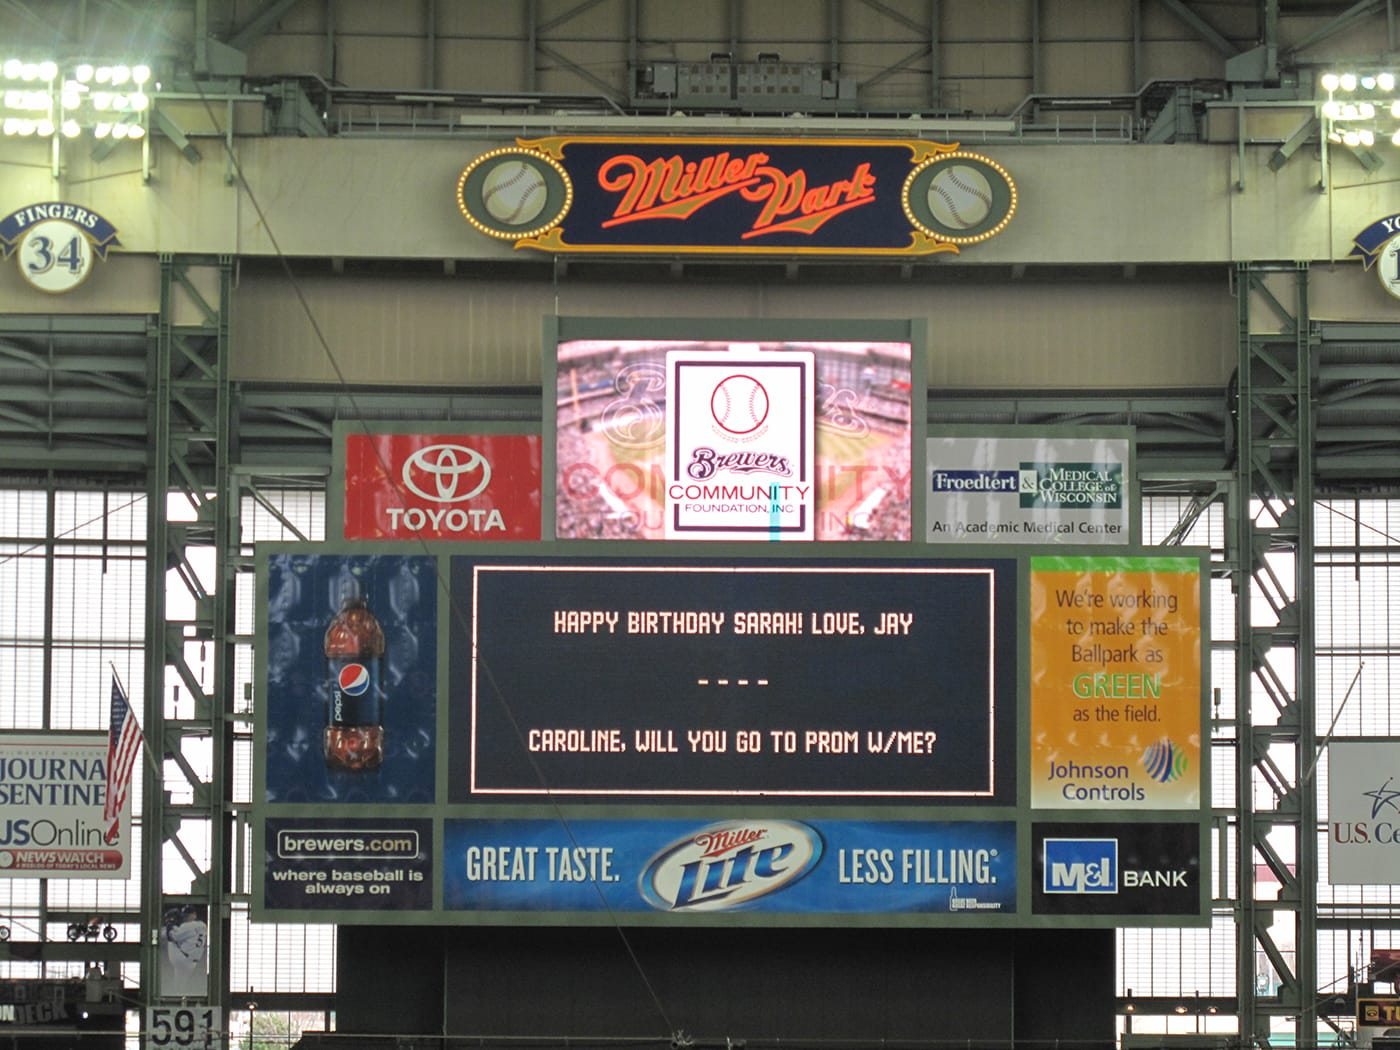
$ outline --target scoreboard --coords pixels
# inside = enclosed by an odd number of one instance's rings
[[[507,423],[338,425],[327,542],[258,545],[253,910],[256,919],[376,924],[501,924],[1020,926],[1206,925],[1209,921],[1208,552],[1139,546],[1131,432],[1125,428],[928,427],[925,332],[908,320],[549,318],[545,325],[541,428]]]
[[[747,544],[703,556],[590,556],[533,545],[493,545],[489,553],[406,553],[380,545],[290,544],[259,548],[260,616],[255,916],[267,919],[372,923],[826,924],[857,917],[880,924],[1114,925],[1132,921],[1199,925],[1208,918],[1202,642],[1205,569],[1201,552],[996,552],[995,557],[749,556]],[[383,764],[355,771],[327,764],[323,741],[332,691],[322,641],[347,578],[354,579],[385,640],[374,675],[383,740]]]

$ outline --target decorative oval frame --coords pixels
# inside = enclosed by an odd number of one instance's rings
[[[572,205],[574,194],[572,182],[562,165],[544,153],[516,147],[505,147],[489,151],[476,158],[463,171],[458,181],[456,192],[457,204],[464,218],[480,232],[496,239],[513,242],[538,237],[560,224]],[[520,226],[508,225],[491,216],[485,205],[482,186],[493,170],[506,162],[522,162],[543,176],[547,194],[545,203],[540,212],[541,222]]]
[[[901,204],[906,218],[917,230],[938,241],[955,245],[977,244],[994,236],[1004,229],[1015,213],[1018,202],[1018,191],[1006,168],[979,154],[958,150],[940,154],[920,164],[910,172],[901,189]],[[932,180],[942,171],[955,166],[968,166],[977,170],[985,177],[992,192],[992,201],[988,214],[976,224],[964,229],[955,229],[938,222],[926,202]]]

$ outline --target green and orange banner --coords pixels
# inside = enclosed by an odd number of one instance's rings
[[[1199,558],[1175,556],[1109,557],[1032,557],[1030,573],[1030,779],[1032,808],[1088,810],[1199,809],[1202,799],[1204,722],[1202,666],[1202,576]]]

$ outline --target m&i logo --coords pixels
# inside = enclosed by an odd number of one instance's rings
[[[1118,890],[1118,840],[1112,838],[1094,839],[1046,838],[1044,842],[1044,892],[1048,894],[1116,894]]]

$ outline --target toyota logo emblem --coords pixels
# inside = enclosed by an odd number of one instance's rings
[[[436,444],[416,450],[404,463],[402,470],[403,483],[407,489],[423,499],[439,503],[455,503],[472,499],[486,489],[491,479],[491,468],[488,460],[478,452],[466,446],[446,444]],[[431,478],[435,491],[426,491],[415,478]],[[479,479],[473,487],[462,490],[474,474],[479,474]]]

